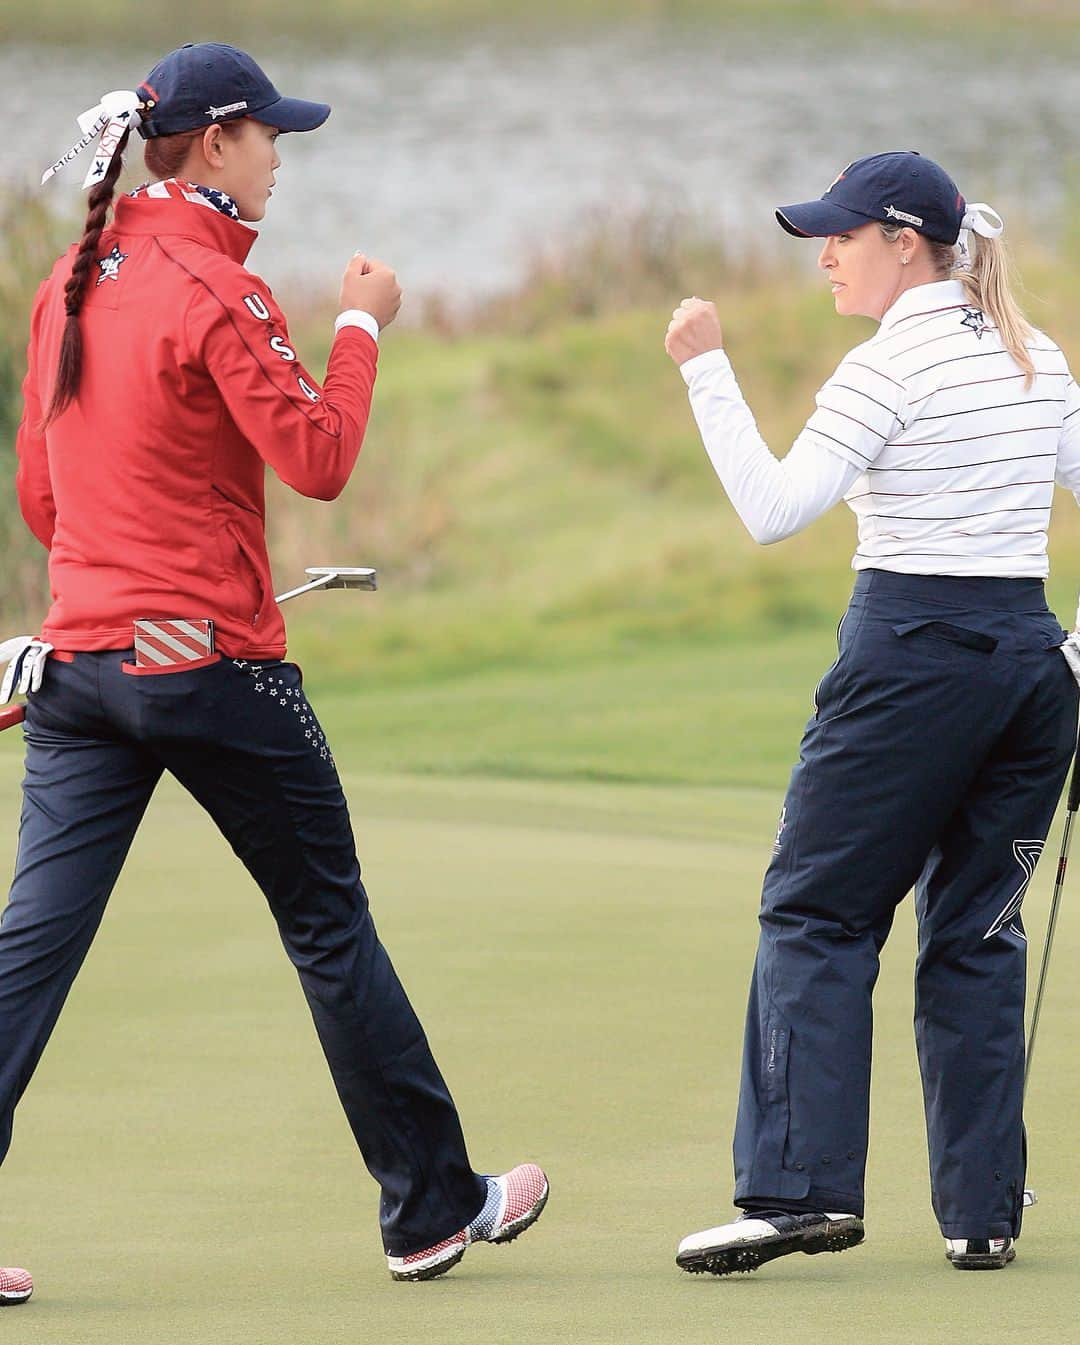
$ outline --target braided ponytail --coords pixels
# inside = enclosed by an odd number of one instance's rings
[[[96,252],[114,194],[115,186],[123,166],[123,153],[131,132],[129,128],[124,131],[104,178],[89,190],[88,211],[83,233],[64,292],[64,303],[67,316],[60,347],[56,378],[52,398],[41,427],[45,428],[67,409],[78,393],[82,366],[82,338],[79,317],[85,293],[96,257]]]

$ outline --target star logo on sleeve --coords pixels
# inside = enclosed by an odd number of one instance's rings
[[[99,274],[96,285],[100,285],[106,280],[119,281],[119,268],[129,255],[121,252],[118,245],[114,245],[111,251],[105,256],[98,260]]]
[[[983,333],[992,329],[985,321],[984,313],[978,309],[964,307],[963,314],[962,325],[971,329],[980,340]]]

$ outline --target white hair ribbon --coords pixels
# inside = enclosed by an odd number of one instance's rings
[[[998,212],[985,203],[974,203],[967,206],[962,220],[958,239],[959,257],[959,265],[966,266],[970,264],[969,238],[972,231],[981,237],[992,238],[998,237],[1004,232],[1005,222]]]
[[[42,186],[64,166],[71,162],[85,149],[89,147],[100,132],[100,140],[83,184],[86,188],[103,179],[108,170],[124,132],[131,123],[131,118],[144,103],[138,94],[128,90],[117,90],[104,95],[98,104],[78,116],[77,121],[82,134],[79,140],[45,171],[41,179]]]

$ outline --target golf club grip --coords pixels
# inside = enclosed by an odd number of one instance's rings
[[[1080,805],[1080,740],[1078,740],[1077,748],[1075,753],[1067,800],[1067,811],[1075,813]]]
[[[0,731],[14,726],[23,721],[25,717],[25,706],[20,704],[0,710]]]

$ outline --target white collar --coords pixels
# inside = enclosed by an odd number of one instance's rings
[[[955,278],[915,286],[903,292],[886,311],[880,322],[880,330],[884,331],[893,327],[902,320],[915,316],[968,305],[967,295],[961,282]]]

